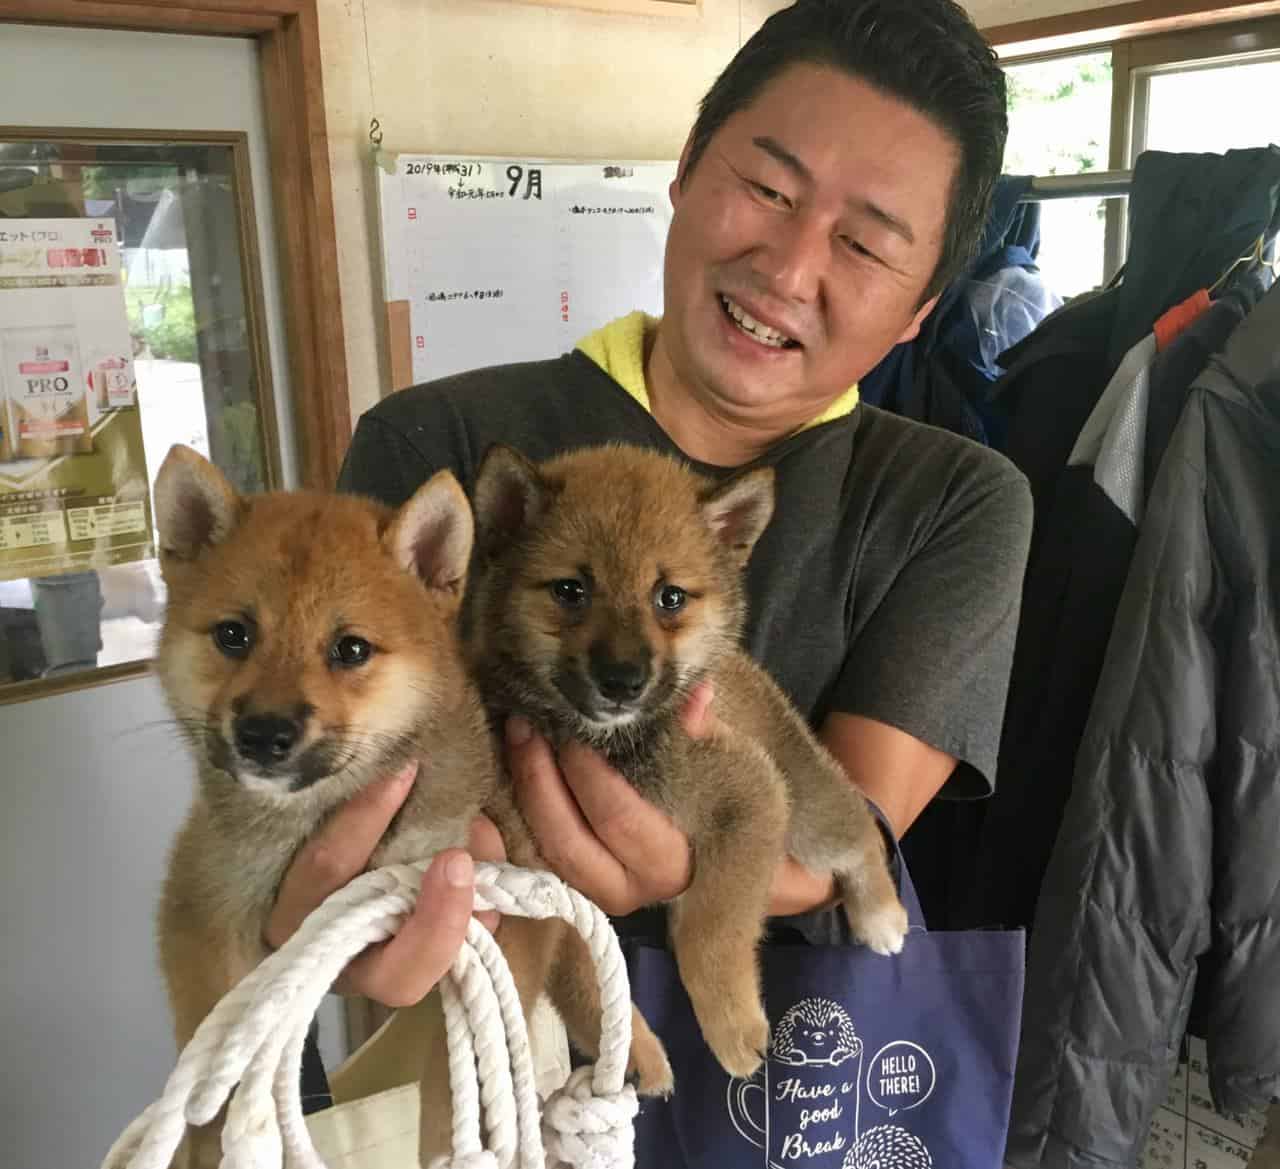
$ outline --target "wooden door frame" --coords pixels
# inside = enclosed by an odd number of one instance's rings
[[[326,129],[316,0],[0,0],[0,25],[13,22],[142,31],[253,37],[260,46],[276,237],[288,350],[291,406],[298,446],[298,464],[302,486],[331,490],[351,433],[350,412],[329,155]]]

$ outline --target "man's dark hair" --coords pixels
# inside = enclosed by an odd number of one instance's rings
[[[1005,80],[995,55],[963,9],[951,0],[800,0],[773,15],[742,47],[705,96],[691,135],[689,154],[681,182],[687,178],[713,136],[729,117],[750,105],[765,86],[791,65],[808,64],[837,68],[912,106],[953,137],[962,154],[950,197],[941,257],[923,299],[933,296],[964,270],[978,248],[1002,165],[1008,124]]]

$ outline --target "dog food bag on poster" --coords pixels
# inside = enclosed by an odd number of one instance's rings
[[[17,458],[45,458],[93,451],[86,386],[74,328],[67,327],[4,329],[2,339],[4,384],[12,430],[11,443]]]
[[[88,379],[99,413],[134,405],[134,386],[131,359],[113,354],[97,355],[92,361]]]

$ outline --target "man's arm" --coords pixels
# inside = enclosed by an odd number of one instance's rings
[[[955,758],[899,729],[880,721],[856,715],[835,713],[828,716],[820,731],[820,739],[841,765],[854,785],[884,813],[895,836],[900,839],[941,789],[956,767]]]
[[[900,839],[931,800],[936,796],[956,766],[956,759],[904,732],[878,720],[846,714],[832,714],[825,720],[818,737],[844,769],[851,782],[883,812],[896,838]],[[774,877],[769,912],[776,916],[801,914],[832,904],[837,894],[831,874],[815,874],[788,857]]]

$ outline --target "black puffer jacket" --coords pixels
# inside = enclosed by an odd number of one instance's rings
[[[1072,792],[1040,898],[1031,952],[1008,1162],[1019,1169],[1097,1169],[1134,1166],[1177,1057],[1200,973],[1214,1102],[1224,1111],[1243,1111],[1280,1098],[1280,291],[1279,285],[1262,300],[1196,382],[1160,464],[1076,765]]]

